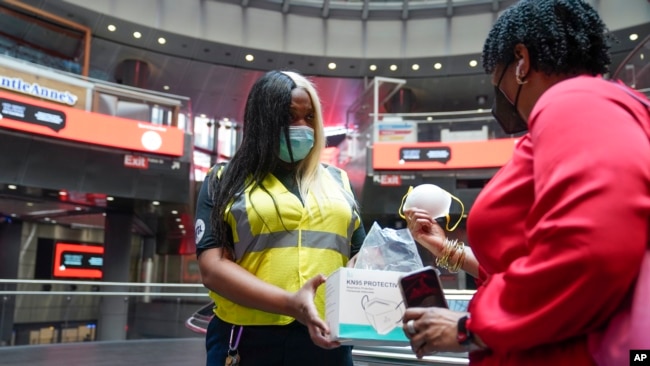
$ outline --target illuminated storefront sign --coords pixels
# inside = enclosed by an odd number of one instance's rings
[[[0,75],[0,87],[9,90],[32,96],[33,96],[73,106],[77,103],[78,97],[68,91],[62,91],[42,86],[36,83],[31,83],[23,80],[23,79],[15,77],[13,78]]]
[[[98,279],[102,279],[102,271],[104,247],[96,245],[89,245],[58,242],[55,245],[53,273],[53,278],[77,278]]]
[[[503,166],[512,156],[517,139],[495,139],[483,141],[451,142],[395,143],[373,144],[373,170],[423,170],[483,168],[495,168]]]
[[[183,156],[184,132],[178,128],[156,125],[149,123],[85,111],[6,93],[0,91],[0,128],[4,128],[61,139],[133,151],[174,156]]]

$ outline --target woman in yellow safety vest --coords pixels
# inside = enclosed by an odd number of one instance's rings
[[[243,139],[240,147],[227,165],[213,168],[203,184],[198,198],[195,228],[198,259],[203,281],[216,305],[206,336],[207,365],[234,365],[241,361],[245,365],[352,365],[351,348],[329,340],[329,329],[324,319],[324,282],[328,274],[346,265],[362,244],[365,234],[355,198],[347,175],[343,170],[320,163],[320,156],[326,141],[319,98],[312,83],[302,75],[292,72],[271,71],[262,76],[252,87],[246,103]]]

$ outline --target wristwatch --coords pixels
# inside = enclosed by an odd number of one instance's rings
[[[457,342],[463,346],[468,347],[472,344],[473,340],[473,333],[468,329],[467,325],[470,319],[469,315],[461,317],[458,321],[457,326],[458,330],[457,337]]]

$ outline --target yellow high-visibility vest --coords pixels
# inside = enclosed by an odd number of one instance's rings
[[[249,188],[237,199],[230,204],[231,209],[226,219],[232,230],[236,263],[263,280],[293,293],[302,287],[307,280],[318,274],[328,275],[349,261],[352,233],[359,227],[361,220],[351,200],[352,190],[346,172],[328,165],[321,173],[324,179],[332,181],[325,186],[342,185],[350,194],[347,198],[339,189],[332,189],[322,201],[320,209],[313,194],[309,193],[303,203],[271,173],[262,181],[269,193],[256,189],[251,193]],[[283,325],[294,321],[292,317],[270,313],[240,305],[210,291],[210,296],[216,303],[215,313],[219,318],[229,323],[240,325]],[[315,303],[320,315],[324,320],[325,286],[320,286],[315,297]],[[276,205],[281,217],[277,214]],[[274,197],[275,203],[268,193]]]

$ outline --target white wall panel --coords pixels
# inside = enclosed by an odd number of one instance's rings
[[[364,38],[363,36],[364,28],[362,22],[356,21],[331,19],[320,23],[325,28],[323,33],[326,34],[326,45],[325,54],[329,56],[336,57],[363,58],[365,54],[363,42]]]
[[[419,19],[419,20],[408,21],[406,30],[408,42],[405,44],[404,56],[408,58],[439,56],[443,56],[448,54],[449,42],[447,29],[449,21],[445,19],[433,21],[430,19]]]
[[[366,58],[403,58],[402,47],[403,36],[402,21],[375,21],[373,22],[367,22]]]

